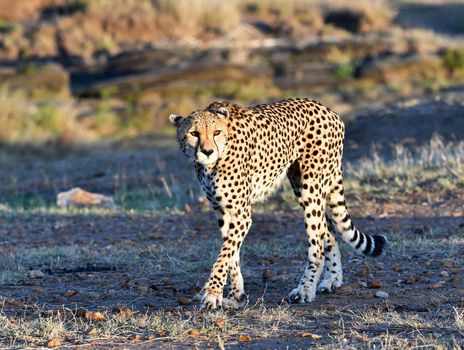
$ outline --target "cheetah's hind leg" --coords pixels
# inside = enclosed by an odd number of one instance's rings
[[[321,294],[325,294],[332,293],[343,284],[343,279],[341,263],[341,257],[339,247],[335,233],[336,233],[334,225],[331,218],[326,215],[327,228],[326,233],[324,236],[324,254],[325,258],[324,269],[324,276],[318,287],[317,292]]]

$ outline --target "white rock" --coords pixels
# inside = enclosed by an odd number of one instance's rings
[[[379,298],[388,298],[389,296],[390,295],[386,292],[381,290],[377,290],[379,291],[376,291],[375,296]]]
[[[27,277],[32,278],[30,279],[43,278],[45,275],[42,271],[38,270],[32,270],[27,273]]]
[[[450,278],[449,277],[449,273],[446,271],[444,270],[440,272],[440,276],[441,276],[446,279]]]
[[[62,192],[58,194],[57,199],[57,206],[61,208],[66,208],[66,209],[78,207],[95,207],[102,208],[115,209],[116,206],[112,197],[100,194],[88,192],[78,187],[76,187],[66,192]]]

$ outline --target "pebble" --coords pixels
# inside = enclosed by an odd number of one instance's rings
[[[372,289],[378,289],[382,287],[383,285],[383,283],[381,281],[377,280],[371,280],[367,282],[368,287]]]
[[[178,299],[178,303],[183,306],[185,306],[189,305],[193,303],[193,300],[189,298],[185,297],[179,297]]]
[[[353,291],[353,287],[349,285],[343,285],[337,289],[337,293],[345,294],[352,293]]]
[[[376,291],[375,296],[379,298],[388,298],[389,296],[390,295],[386,292],[381,290],[377,290],[379,291]]]
[[[265,269],[262,274],[262,279],[264,282],[268,280],[272,277],[274,276],[274,272],[273,271],[269,269]]]
[[[368,287],[367,283],[362,281],[362,282],[359,283],[361,287],[367,288]]]
[[[27,276],[32,279],[43,278],[45,275],[42,271],[38,270],[32,270],[27,273]]]
[[[440,276],[447,279],[449,278],[449,273],[446,271],[444,270],[440,272]]]

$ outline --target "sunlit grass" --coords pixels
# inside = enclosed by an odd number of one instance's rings
[[[344,172],[344,182],[347,193],[408,194],[420,192],[426,189],[430,192],[448,190],[464,185],[464,142],[446,143],[438,137],[433,137],[429,144],[410,151],[400,145],[396,147],[395,158],[386,160],[374,153],[371,158],[365,158],[355,162],[346,162]],[[198,210],[207,210],[209,207],[191,168],[184,163],[182,171],[171,172],[163,160],[156,167],[163,171],[154,186],[150,176],[146,179],[142,176],[138,179],[129,179],[124,169],[113,176],[115,202],[119,212],[148,212],[161,213],[190,211],[193,206]],[[12,190],[1,198],[0,212],[13,211],[56,211],[55,198],[48,195],[25,193],[20,188],[19,180],[11,179]],[[288,181],[284,180],[280,191],[267,202],[256,207],[256,211],[287,208],[297,209],[298,205]],[[169,147],[170,154],[179,152],[173,139]],[[85,209],[91,213],[105,213],[108,211],[96,209]],[[54,180],[43,179],[50,182]]]
[[[446,143],[440,137],[436,136],[431,139],[429,144],[411,151],[402,146],[396,146],[394,159],[385,160],[375,153],[370,158],[366,158],[354,163],[347,163],[345,170],[345,182],[347,187],[355,191],[374,191],[412,192],[421,191],[426,187],[431,190],[451,189],[459,185],[464,185],[464,142],[452,143]]]

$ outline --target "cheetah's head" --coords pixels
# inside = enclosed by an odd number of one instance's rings
[[[226,107],[221,107],[216,110],[201,110],[193,112],[187,117],[171,114],[169,118],[171,122],[177,129],[177,134],[180,145],[183,152],[189,161],[194,162],[194,161],[210,167],[214,165],[224,152],[226,148],[228,139],[227,122],[226,120],[229,115],[229,111]]]

